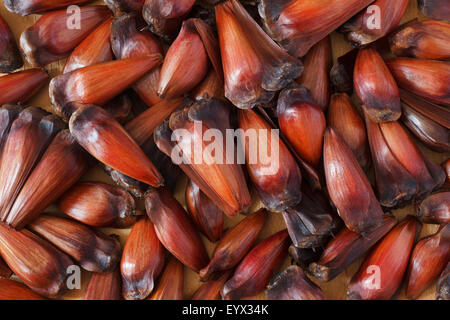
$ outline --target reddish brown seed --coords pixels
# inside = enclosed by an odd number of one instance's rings
[[[327,197],[319,191],[314,191],[304,185],[302,188],[302,200],[298,205],[283,212],[283,217],[291,239],[295,246],[301,248],[316,248],[325,244],[327,239],[341,226],[341,222],[338,216],[331,207]]]
[[[378,226],[382,220],[383,212],[368,180],[358,163],[350,148],[346,144],[336,131],[332,128],[328,128],[325,133],[324,146],[324,167],[328,192],[331,199],[337,209],[339,215],[343,220],[349,229],[356,232],[366,232]]]
[[[136,143],[119,123],[113,119],[111,115],[101,108],[94,105],[87,105],[79,108],[71,115],[69,125],[70,131],[80,145],[98,160],[107,165],[135,179],[156,187],[161,186],[163,182],[161,175],[152,163]]]
[[[418,190],[416,195],[416,199],[420,199],[424,197],[433,190],[440,187],[444,182],[445,176],[441,168],[434,164],[429,162],[423,155],[401,124],[397,122],[391,122],[378,124],[389,149],[398,161],[412,176],[416,181],[418,185]]]
[[[124,59],[101,63],[76,70],[53,78],[50,83],[49,92],[50,98],[54,112],[63,117],[69,118],[71,114],[80,107],[75,103],[86,104],[94,104],[101,105],[110,100],[129,87],[146,73],[161,63],[161,58],[160,54],[156,54],[140,58],[134,58]]]
[[[14,37],[6,21],[0,15],[0,72],[4,73],[8,73],[23,66],[23,62]]]
[[[440,20],[449,21],[450,19],[450,6],[447,0],[418,0],[418,6],[422,13],[427,16],[431,18]]]
[[[57,133],[64,128],[63,122],[57,117],[53,115],[49,115],[41,109],[34,107],[28,107],[22,111],[14,122],[12,123],[10,131],[2,151],[0,169],[0,212],[1,220],[5,221],[8,214],[18,194],[29,176],[50,142]]]
[[[436,288],[436,299],[439,300],[450,300],[450,262],[449,260],[446,267],[441,274],[438,281]]]
[[[232,272],[231,268],[230,270],[224,272],[219,276],[217,276],[217,279],[211,280],[206,282],[199,287],[196,291],[191,298],[191,300],[220,300],[220,291],[230,276]]]
[[[21,283],[13,280],[9,279],[0,278],[0,300],[44,300],[46,299],[38,295]]]
[[[27,230],[17,231],[0,223],[0,254],[11,269],[27,286],[37,293],[45,297],[54,298],[63,294],[67,289],[66,279],[68,275],[68,268],[74,264],[69,257],[44,240]]]
[[[441,192],[429,196],[419,204],[416,208],[416,213],[420,220],[426,223],[433,223],[446,224],[450,223],[450,192]]]
[[[295,59],[280,48],[260,27],[237,0],[229,0],[214,7],[218,30],[223,67],[225,78],[225,95],[237,108],[248,109],[256,105],[268,103],[274,96],[275,92],[284,88],[295,79],[299,77],[303,69],[301,62]]]
[[[149,25],[150,29],[152,32],[168,41],[172,39],[176,34],[183,20],[190,12],[196,0],[145,0],[143,7],[142,13],[145,20]]]
[[[171,256],[168,261],[160,278],[159,277],[158,283],[148,300],[183,300],[184,275],[183,266],[178,260]]]
[[[330,281],[342,272],[346,268],[360,257],[386,235],[396,224],[396,219],[390,215],[385,215],[380,226],[369,232],[363,235],[352,231],[347,228],[342,229],[327,245],[320,258],[317,262],[314,262],[309,265],[309,271],[313,276],[322,281]]]
[[[262,229],[269,213],[265,209],[261,209],[249,215],[227,232],[218,243],[214,250],[212,257],[208,265],[199,272],[200,276],[203,281],[207,281],[215,277],[215,273],[231,269],[237,265],[248,252],[253,245]]]
[[[82,182],[77,184],[64,194],[58,201],[58,206],[60,210],[72,218],[90,226],[99,227],[127,228],[134,224],[136,220],[136,206],[133,197],[127,192],[121,188],[103,183],[99,182]]]
[[[163,246],[182,263],[196,272],[198,272],[208,264],[208,257],[202,241],[193,223],[184,209],[172,195],[169,189],[164,187],[159,189],[150,188],[146,194],[145,201],[146,211],[151,220],[154,224],[156,233]]]
[[[145,0],[104,0],[105,3],[114,13],[117,16],[124,12],[141,12],[142,8],[144,4]]]
[[[325,111],[328,107],[330,96],[330,91],[329,74],[331,67],[331,45],[329,37],[325,37],[311,48],[303,59],[304,70],[301,76],[296,81],[310,90],[314,100],[321,109]]]
[[[159,149],[169,156],[177,155],[172,159],[200,188],[226,215],[233,216],[247,211],[251,201],[249,192],[242,167],[234,161],[230,164],[226,159],[232,159],[240,152],[238,146],[225,147],[225,142],[218,139],[216,145],[222,149],[221,156],[218,152],[215,157],[211,152],[204,152],[200,154],[202,161],[198,161],[198,151],[193,152],[191,147],[201,144],[203,150],[208,151],[208,142],[203,139],[203,134],[210,129],[219,130],[224,138],[227,134],[227,129],[231,129],[230,116],[230,106],[224,101],[216,99],[200,100],[192,106],[172,114],[169,121],[162,124],[155,130],[155,141]],[[173,137],[178,141],[183,138],[183,143],[179,144],[173,141]]]
[[[346,93],[336,93],[331,96],[330,106],[329,107],[327,117],[329,126],[334,128],[337,132],[341,136],[352,151],[361,167],[362,169],[367,169],[370,163],[370,159],[367,136],[363,119]]]
[[[175,164],[172,161],[168,156],[158,149],[154,141],[153,136],[149,136],[141,146],[141,147],[144,152],[155,165],[158,170],[162,175],[164,179],[164,183],[171,191],[175,190],[178,179],[181,173],[181,169]],[[148,188],[148,185],[123,174],[107,166],[104,167],[106,172],[118,186],[125,189],[135,197],[140,199],[144,198],[144,195]],[[141,127],[141,129],[145,128],[145,125]]]
[[[188,213],[190,214],[200,231],[212,242],[216,242],[221,238],[223,229],[223,213],[200,189],[192,180],[189,180],[185,192],[186,205]]]
[[[291,54],[296,57],[302,57],[309,51],[312,46],[321,40],[353,16],[369,5],[374,0],[350,0],[346,1],[330,0],[302,1],[303,0],[285,1],[281,3],[276,0],[262,0],[259,5],[259,12],[267,30],[273,39],[279,43]]]
[[[245,257],[237,267],[231,279],[226,282],[221,292],[222,298],[226,300],[236,300],[245,297],[254,296],[263,290],[274,273],[279,268],[287,253],[287,250],[290,244],[290,239],[286,230],[283,230],[265,239],[253,248]]]
[[[0,106],[9,103],[24,103],[35,94],[39,91],[39,89],[48,81],[48,74],[44,70],[35,68],[16,72],[0,77]]]
[[[106,273],[92,273],[92,274],[84,292],[83,297],[84,300],[121,300],[121,286],[120,269],[117,267],[116,269],[110,272]]]
[[[362,11],[357,15],[353,17],[342,26],[340,31],[346,34],[347,40],[354,46],[360,47],[371,43],[387,35],[397,27],[408,6],[409,0],[398,0],[394,1],[386,0],[377,0],[371,4],[368,8]],[[374,21],[375,15],[380,20]],[[377,25],[377,21],[379,21],[379,25]]]
[[[449,108],[436,105],[402,90],[401,95],[403,111],[401,120],[418,139],[429,148],[437,152],[450,152],[450,112]]]
[[[399,86],[399,87],[424,98],[432,102],[446,106],[450,106],[450,88],[448,84],[450,81],[450,65],[445,61],[440,61],[409,58],[391,58],[386,60],[387,65],[391,71]]]
[[[424,59],[445,60],[450,59],[450,41],[448,35],[450,32],[450,26],[448,23],[435,20],[431,20],[419,21],[415,19],[398,28],[390,37],[389,39],[391,51],[398,56],[404,56]]]
[[[201,38],[198,34],[191,20],[185,20],[179,34],[175,40],[171,45],[164,59],[159,80],[158,89],[158,95],[164,99],[172,99],[183,95],[190,91],[200,83],[207,73],[209,64],[207,53]]]
[[[420,295],[433,281],[437,279],[446,266],[450,258],[450,225],[446,225],[441,227],[439,231],[435,234],[422,239],[417,243],[411,255],[406,277],[406,296],[411,299],[417,299]]]
[[[68,56],[74,48],[80,44],[90,33],[104,21],[110,17],[111,13],[106,6],[99,5],[95,6],[88,6],[77,8],[79,11],[79,20],[74,19],[72,10],[59,10],[50,12],[45,14],[39,18],[34,25],[25,30],[20,37],[20,47],[28,62],[33,66],[44,66],[52,62],[60,60]]]
[[[63,130],[54,138],[29,177],[19,193],[13,206],[10,211],[6,222],[15,228],[21,228],[34,219],[46,208],[57,199],[66,191],[85,173],[89,166],[88,156],[76,142],[67,129]]]
[[[138,19],[135,14],[123,14],[123,15],[115,17],[111,27],[111,44],[114,54],[117,59],[133,58],[144,57],[153,54],[159,54],[164,55],[160,41],[148,30],[141,30]],[[157,92],[161,67],[157,66],[133,84],[133,89],[145,103],[149,107],[161,102],[161,98],[158,97]]]
[[[153,223],[146,216],[137,222],[133,227],[128,237],[124,247],[121,262],[122,288],[123,297],[128,300],[140,300],[144,299],[151,293],[154,288],[154,283],[164,267],[164,250],[157,236]]]
[[[89,0],[28,0],[4,0],[4,4],[7,9],[11,12],[24,16],[31,14],[41,13],[44,12],[73,5],[86,3],[91,1]]]
[[[120,258],[121,249],[119,241],[115,238],[111,237],[72,220],[44,214],[30,223],[27,227],[32,231],[48,241],[63,252],[72,257],[82,267],[87,271],[96,272],[110,272],[115,268]]]
[[[254,185],[263,203],[269,210],[279,212],[297,205],[301,200],[301,185],[302,177],[300,169],[290,151],[268,123],[253,110],[239,110],[238,114],[239,128],[244,131],[239,140],[245,151],[246,165],[250,178]],[[267,146],[264,153],[263,142]],[[320,108],[316,107],[319,112],[322,112]],[[254,148],[257,142],[258,149]]]
[[[366,48],[359,51],[355,64],[354,75],[354,86],[357,94],[363,103],[364,111],[367,113],[371,120],[377,123],[381,122],[394,121],[399,119],[401,115],[401,106],[398,87],[393,77],[382,58],[376,50],[372,48]]]
[[[99,26],[74,49],[67,61],[64,67],[63,73],[67,73],[78,69],[92,65],[109,61],[113,58],[111,49],[110,38],[110,30],[113,19],[109,18]]]
[[[267,298],[270,300],[324,300],[324,295],[321,289],[308,278],[300,267],[296,266],[290,266],[284,271],[277,275],[270,283],[267,287],[266,292]]]
[[[372,160],[374,168],[377,194],[381,204],[385,207],[394,207],[403,206],[412,201],[420,189],[417,181],[403,165],[399,162],[390,148],[378,124],[373,122],[366,115],[366,124],[372,156]]]
[[[386,235],[383,239],[369,254],[365,259],[359,270],[352,278],[348,288],[348,298],[354,300],[384,300],[391,299],[398,289],[405,273],[414,243],[420,233],[422,226],[414,217],[408,216]]]
[[[278,122],[281,130],[283,134],[288,140],[300,157],[315,167],[317,167],[321,158],[323,146],[323,137],[326,127],[326,121],[324,113],[321,108],[317,105],[308,89],[304,87],[290,89],[284,89],[279,95],[277,108]]]

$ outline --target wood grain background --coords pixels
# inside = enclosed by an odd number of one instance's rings
[[[322,283],[313,279],[324,291],[326,299],[346,299],[346,294],[347,286],[353,274],[357,271],[362,259],[360,259],[349,267],[337,277],[328,283]],[[17,40],[23,30],[32,25],[39,17],[39,15],[32,15],[25,17],[21,17],[6,10],[1,0],[0,9],[0,13],[9,24]],[[281,214],[273,213],[269,217],[263,230],[259,237],[258,241],[286,227],[285,226]],[[197,274],[185,267],[184,296],[186,299],[190,298],[200,284]],[[340,34],[335,32],[331,35],[332,41],[333,59],[352,49]],[[51,111],[50,103],[48,95],[48,86],[44,86],[27,104],[41,107],[47,111]],[[81,178],[85,181],[100,181],[113,183],[98,165]],[[408,8],[403,18],[401,24],[416,17],[422,19],[426,18],[418,11],[416,0],[411,0]],[[89,272],[83,272],[82,277],[82,288],[79,290],[72,290],[62,298],[66,299],[80,299],[86,283],[89,278]],[[449,157],[449,154],[440,154],[432,152],[426,149],[419,142],[419,146],[430,159],[439,164]],[[62,60],[49,65],[45,68],[52,77],[61,73],[65,60]],[[186,179],[182,179],[178,184],[175,196],[184,206],[184,191],[186,183]],[[435,290],[436,282],[421,295],[420,299],[435,299]],[[104,229],[105,232],[119,234],[123,245],[130,230]],[[413,212],[412,206],[394,211],[395,216],[400,219],[406,215]],[[424,225],[421,236],[422,237],[435,232],[438,226],[432,225]],[[225,228],[229,228],[241,220],[244,216],[240,216],[233,219],[225,218]],[[254,191],[252,191],[254,200],[251,211],[258,209],[261,205]],[[215,246],[202,236],[202,238],[210,255]],[[265,294],[262,293],[250,299],[265,299]],[[404,299],[404,288],[402,288],[397,298]],[[59,211],[52,205],[47,211],[55,213]],[[283,269],[291,263],[287,257],[282,268]],[[103,1],[97,1],[92,4],[103,4]],[[140,208],[143,209],[143,203],[139,203]],[[26,63],[25,68],[30,68]]]

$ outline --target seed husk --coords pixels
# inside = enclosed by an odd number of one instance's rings
[[[446,225],[441,227],[439,231],[435,234],[421,239],[416,245],[411,255],[406,277],[406,296],[411,299],[417,299],[420,295],[434,280],[438,278],[441,273],[445,268],[450,258],[450,225]]]
[[[433,194],[424,199],[420,204],[416,206],[416,213],[420,220],[426,223],[442,224],[446,224],[450,223],[450,192],[448,191],[446,192],[441,192]]]
[[[326,246],[320,258],[317,262],[312,262],[309,266],[309,271],[313,276],[322,281],[330,281],[342,272],[346,268],[360,257],[372,247],[390,231],[396,224],[396,219],[390,215],[385,215],[380,226],[371,231],[364,234],[360,234],[352,231],[347,228],[342,229]]]
[[[146,73],[161,63],[161,57],[158,53],[144,57],[124,59],[106,62],[86,67],[54,77],[50,82],[49,93],[50,98],[54,112],[66,119],[70,118],[71,114],[81,107],[79,104],[91,104],[102,105],[118,95],[129,87]]]
[[[325,133],[324,146],[324,167],[328,192],[331,199],[339,215],[350,230],[357,232],[367,232],[380,225],[382,221],[383,212],[379,203],[366,176],[357,161],[351,150],[337,132],[332,128],[328,128]]]
[[[110,272],[116,267],[120,259],[121,248],[119,241],[115,238],[106,235],[96,230],[90,228],[80,223],[64,218],[43,214],[26,227],[48,241],[63,252],[70,256],[82,267],[87,271],[96,272]]]
[[[65,7],[72,5],[82,4],[91,1],[89,0],[60,0],[56,1],[42,0],[4,0],[4,4],[7,9],[11,12],[24,16],[31,14],[35,14],[44,12]]]
[[[89,157],[76,142],[68,130],[62,130],[55,137],[28,178],[17,197],[9,213],[6,223],[15,228],[21,228],[37,217],[47,207],[62,195],[66,191],[86,172],[90,165]]]
[[[173,113],[170,118],[155,129],[155,141],[159,149],[170,157],[175,154],[181,158],[174,159],[187,176],[194,181],[207,196],[226,214],[230,216],[247,212],[251,201],[249,192],[242,167],[236,163],[228,164],[226,159],[233,159],[239,150],[237,146],[233,148],[225,148],[225,142],[218,141],[223,150],[221,159],[209,159],[212,153],[203,152],[202,158],[208,158],[197,165],[192,147],[201,142],[203,151],[210,144],[203,141],[203,132],[209,129],[217,129],[221,131],[223,137],[226,137],[226,130],[231,129],[230,116],[230,107],[226,102],[213,98],[213,99],[197,101],[192,107]],[[195,121],[202,121],[202,130],[195,129]],[[172,133],[177,140],[183,139],[183,144],[176,144],[172,139]],[[172,131],[177,129],[184,129],[182,138],[180,130]]]
[[[80,145],[99,161],[131,177],[148,184],[157,187],[163,184],[163,179],[158,171],[142,150],[119,123],[105,110],[95,105],[86,105],[77,109],[70,118],[69,127],[72,134]],[[94,143],[91,138],[94,134],[97,138]]]
[[[266,30],[270,36],[292,55],[296,57],[302,57],[307,54],[311,47],[347,21],[350,18],[369,5],[374,0],[351,0],[347,1],[331,0],[304,1],[300,0],[288,1],[290,0],[264,0],[259,3],[259,13],[263,21]]]
[[[225,84],[225,95],[237,108],[247,109],[259,104],[267,104],[274,96],[276,91],[280,90],[299,77],[303,69],[302,63],[283,51],[260,27],[237,0],[229,0],[215,6],[215,12],[220,44]]]
[[[407,8],[410,0],[399,0],[395,1],[385,0],[377,0],[370,5],[367,9],[354,16],[341,27],[340,31],[346,34],[346,38],[353,46],[360,47],[367,45],[389,34],[397,27]],[[379,13],[377,17],[381,22],[379,26],[374,27],[373,16],[375,11],[369,9],[376,7]]]
[[[185,192],[186,205],[188,213],[190,214],[200,231],[212,242],[217,242],[222,237],[223,227],[223,213],[200,189],[192,180],[189,180]]]
[[[0,300],[44,300],[46,299],[35,293],[24,285],[16,281],[9,279],[0,278]]]
[[[216,279],[210,280],[201,285],[195,292],[191,298],[191,300],[220,300],[220,291],[230,276],[232,272],[231,268],[230,270],[223,272],[220,276],[218,275]]]
[[[232,277],[227,281],[222,289],[221,294],[222,298],[226,300],[236,300],[245,297],[254,296],[263,290],[274,273],[279,268],[287,253],[290,242],[289,236],[287,230],[282,230],[265,239],[257,245],[250,251],[236,268]]]
[[[313,166],[317,168],[321,159],[323,146],[323,137],[326,127],[326,121],[324,113],[315,101],[310,91],[304,87],[285,89],[279,95],[277,107],[278,123],[283,134],[289,141],[299,156]]]
[[[25,56],[26,60],[33,66],[45,66],[50,63],[68,57],[73,49],[79,45],[91,32],[112,15],[106,6],[96,5],[98,6],[85,6],[79,8],[79,25],[74,21],[70,10],[59,10],[46,13],[39,18],[34,25],[25,30],[20,37],[20,47]],[[73,28],[71,24],[75,25]]]
[[[368,142],[364,121],[359,113],[346,93],[336,93],[331,96],[330,104],[327,115],[328,125],[336,130],[341,136],[352,151],[361,167],[366,170],[370,164],[370,158]]]
[[[331,67],[332,56],[331,55],[331,41],[329,37],[325,37],[311,48],[303,59],[304,70],[301,76],[295,81],[298,83],[308,88],[311,92],[313,99],[321,109],[325,111],[328,107],[330,98],[330,88],[329,75]]]
[[[208,264],[208,257],[203,243],[196,229],[194,224],[187,213],[177,200],[172,195],[169,189],[164,187],[157,189],[150,188],[145,196],[145,203],[147,215],[154,224],[156,233],[163,246],[182,263],[196,272],[198,272]]]
[[[266,295],[269,300],[324,300],[324,295],[321,289],[310,280],[309,279],[301,268],[297,266],[290,266],[284,271],[275,276],[266,289]]]
[[[422,227],[421,223],[414,217],[408,216],[389,232],[368,255],[358,271],[351,280],[349,285],[347,294],[349,299],[354,300],[382,300],[391,299],[397,291],[401,283],[406,270],[413,247]]]
[[[389,37],[390,49],[396,55],[402,57],[411,57],[423,59],[444,60],[450,59],[450,41],[447,36],[450,32],[450,27],[448,23],[436,20],[431,20],[419,21],[415,19],[401,26]]]
[[[73,263],[71,259],[52,245],[34,234],[27,230],[18,231],[0,223],[0,254],[4,260],[15,274],[30,288],[39,295],[50,298],[55,298],[62,295],[67,289],[66,284],[66,279],[68,275],[67,270]]]
[[[6,21],[0,15],[0,72],[4,73],[8,73],[19,68],[23,67],[23,61],[13,35]]]
[[[448,84],[450,80],[450,65],[445,61],[430,60],[409,58],[391,58],[386,59],[386,63],[391,71],[399,86],[401,88],[430,101],[431,102],[445,106],[450,106],[450,88]]]
[[[83,297],[84,300],[121,300],[121,285],[120,270],[117,266],[113,271],[106,273],[92,273],[92,274],[84,292]]]
[[[154,288],[155,281],[163,269],[165,257],[164,249],[158,239],[153,223],[147,217],[143,217],[134,225],[128,237],[124,247],[121,262],[122,288],[123,297],[128,300],[140,300],[144,299],[151,293]]]
[[[81,68],[100,63],[111,61],[113,57],[110,41],[110,30],[113,19],[109,18],[100,25],[75,48],[67,60],[62,73],[67,73]]]
[[[177,259],[171,256],[168,261],[161,276],[158,281],[158,283],[148,300],[183,300],[184,275],[183,266]]]
[[[125,14],[115,17],[111,27],[111,44],[114,54],[117,59],[135,58],[144,57],[153,54],[159,54],[164,55],[160,41],[148,30],[141,30],[141,26],[138,18],[134,12],[130,14]],[[161,67],[157,66],[133,84],[133,89],[149,108],[150,107],[162,101],[157,94],[158,84]]]
[[[33,68],[13,73],[0,77],[0,105],[8,104],[23,103],[25,102],[38,92],[48,80],[49,76],[44,70],[37,68]]]
[[[137,217],[135,201],[131,195],[121,188],[103,183],[99,182],[80,182],[67,191],[58,201],[58,206],[60,210],[72,218],[87,225],[97,227],[127,228],[134,224]]]
[[[399,119],[401,115],[401,106],[398,87],[391,73],[379,53],[373,48],[359,49],[355,64],[354,75],[354,86],[357,94],[363,103],[363,108],[372,121],[377,123],[382,122],[395,121]]]
[[[301,188],[302,177],[300,169],[297,163],[287,147],[268,123],[253,110],[239,110],[238,115],[239,127],[244,133],[239,140],[242,147],[245,151],[246,165],[250,178],[254,185],[263,203],[269,210],[279,212],[293,207],[299,203],[302,197]],[[258,142],[259,156],[250,149]],[[257,138],[250,136],[246,136],[246,132],[255,132]],[[266,154],[261,153],[264,147],[266,148]],[[265,142],[267,146],[264,146],[261,141]],[[321,112],[321,108],[315,107]],[[264,161],[262,157],[267,157]]]
[[[57,133],[64,128],[63,122],[57,117],[53,115],[49,115],[41,109],[34,107],[28,107],[21,112],[12,124],[3,148],[0,160],[0,216],[2,221],[6,220],[10,210],[13,205],[16,198],[24,184],[47,147]]]

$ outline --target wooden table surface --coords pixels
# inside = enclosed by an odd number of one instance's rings
[[[347,286],[353,274],[357,271],[362,259],[360,259],[345,270],[338,277],[327,283],[322,283],[312,279],[323,289],[326,299],[346,299]],[[7,22],[18,40],[21,32],[31,25],[38,19],[40,15],[33,15],[22,17],[7,11],[1,0],[0,13]],[[272,213],[259,237],[258,241],[286,227],[280,213]],[[185,267],[184,298],[190,298],[200,284],[197,274]],[[340,34],[334,32],[331,36],[333,55],[334,59],[352,49]],[[44,86],[27,104],[41,107],[51,112],[50,102],[48,95],[48,86]],[[81,180],[88,181],[100,181],[113,183],[98,165],[88,172]],[[417,0],[411,0],[401,24],[416,17],[425,18],[417,8]],[[82,272],[82,288],[78,290],[72,290],[62,298],[66,299],[80,299],[86,283],[89,278],[88,272]],[[425,149],[419,142],[419,146],[432,161],[440,163],[449,158],[450,154],[438,154]],[[61,73],[65,60],[62,60],[49,65],[45,68],[49,73],[53,77]],[[184,206],[184,191],[186,184],[186,179],[181,179],[178,184],[175,196]],[[130,230],[104,229],[105,232],[119,234],[123,245]],[[420,297],[420,299],[435,299],[435,282]],[[393,212],[399,220],[409,213],[413,213],[413,208],[410,206]],[[421,236],[425,236],[437,231],[437,225],[424,225]],[[229,228],[241,220],[244,216],[240,216],[233,219],[225,218],[225,228]],[[252,194],[254,199],[251,212],[262,206],[253,189]],[[209,254],[211,254],[215,246],[202,236]],[[251,299],[265,299],[265,294],[261,293]],[[287,257],[281,269],[285,268],[291,263]],[[398,295],[398,299],[404,299],[404,287]],[[51,212],[59,212],[55,207],[51,206],[47,211]],[[92,4],[103,4],[103,1],[97,1]],[[140,208],[143,209],[143,203],[139,203]],[[24,69],[30,68],[26,63]]]

